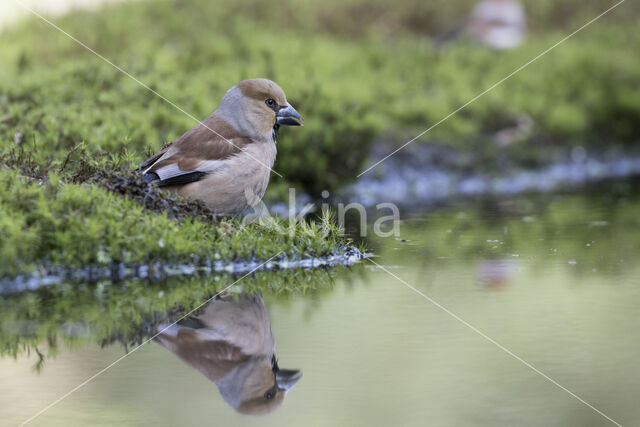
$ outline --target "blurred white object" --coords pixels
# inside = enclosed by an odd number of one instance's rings
[[[526,30],[526,17],[524,9],[520,3],[514,0],[484,0],[476,4],[471,14],[469,26],[469,31],[474,38],[493,49],[500,50],[510,49],[518,46],[523,42]]]
[[[30,15],[29,8],[48,17],[62,15],[72,10],[79,9],[96,9],[105,3],[118,1],[122,2],[127,0],[20,0],[20,3],[9,0],[0,0],[0,28],[4,27],[12,22]]]

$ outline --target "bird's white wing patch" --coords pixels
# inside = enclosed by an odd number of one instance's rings
[[[218,169],[223,166],[224,162],[219,160],[212,161],[203,161],[196,169],[188,171],[184,171],[180,169],[177,163],[171,164],[155,170],[153,171],[159,176],[160,180],[164,180],[178,176],[195,172],[202,172],[209,173],[214,172]]]
[[[165,180],[169,178],[181,175],[188,172],[180,170],[177,164],[172,164],[161,168],[159,168],[154,171],[158,176],[161,180]]]
[[[201,340],[205,341],[224,341],[229,338],[223,334],[222,334],[215,330],[211,329],[201,328],[203,329],[196,329],[195,331],[198,335]]]

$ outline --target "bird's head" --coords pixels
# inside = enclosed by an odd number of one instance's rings
[[[273,81],[261,78],[241,81],[227,92],[223,98],[217,113],[221,115],[238,130],[249,137],[262,137],[271,135],[273,129],[282,126],[302,126],[304,122],[300,115],[287,101],[284,91]]]
[[[253,360],[240,367],[234,373],[236,383],[232,388],[235,395],[232,399],[227,390],[220,390],[224,398],[240,413],[254,415],[263,415],[269,413],[281,405],[287,392],[292,389],[301,378],[302,374],[299,370],[279,369],[275,356],[272,356],[271,361],[265,360]]]

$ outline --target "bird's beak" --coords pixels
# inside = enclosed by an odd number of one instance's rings
[[[299,370],[279,369],[275,374],[276,381],[278,389],[287,392],[294,387],[301,378],[302,374]]]
[[[303,126],[304,121],[298,112],[289,104],[285,105],[276,113],[276,123],[280,125],[287,126]]]

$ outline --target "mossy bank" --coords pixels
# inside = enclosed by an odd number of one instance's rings
[[[52,173],[45,182],[22,176],[14,171],[0,169],[0,277],[61,266],[67,267],[106,266],[123,263],[128,264],[164,263],[202,265],[218,260],[253,260],[260,262],[273,258],[277,260],[322,257],[346,252],[349,242],[339,236],[339,232],[327,216],[320,223],[290,222],[271,218],[253,223],[247,223],[239,219],[214,219],[203,206],[198,209],[183,201],[168,198],[152,187],[144,197],[123,196],[100,185],[64,183]],[[154,213],[153,206],[145,206],[143,198],[164,200],[169,208]]]

